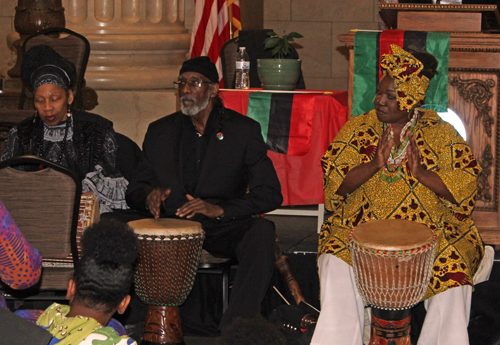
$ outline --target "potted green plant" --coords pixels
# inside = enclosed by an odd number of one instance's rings
[[[303,36],[296,32],[292,32],[278,36],[274,31],[268,33],[269,37],[265,39],[264,44],[265,49],[270,49],[273,59],[257,59],[257,71],[263,89],[268,90],[286,90],[290,91],[295,89],[298,80],[300,76],[301,68],[301,60],[286,58],[291,52],[291,43],[296,38],[302,38]]]

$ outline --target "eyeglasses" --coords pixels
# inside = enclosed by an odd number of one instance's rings
[[[200,80],[196,80],[190,79],[192,80],[185,80],[181,79],[177,81],[174,81],[173,83],[177,89],[182,88],[183,88],[187,85],[186,84],[192,89],[200,88],[201,87],[203,83],[210,84],[215,84],[212,82]]]

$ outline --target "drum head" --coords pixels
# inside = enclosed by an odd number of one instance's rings
[[[128,222],[128,225],[133,229],[135,234],[142,235],[169,236],[198,234],[202,232],[201,224],[197,222],[187,220],[167,218],[153,219],[155,218],[149,218]]]
[[[420,247],[431,242],[434,234],[430,228],[423,224],[406,220],[389,219],[385,220],[376,220],[361,224],[353,229],[353,239],[362,246],[375,249],[395,251],[393,250],[405,250]]]

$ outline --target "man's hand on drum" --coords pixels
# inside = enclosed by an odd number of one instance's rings
[[[151,191],[146,200],[146,207],[155,218],[158,219],[160,215],[161,207],[162,203],[169,197],[171,191],[170,189],[160,188],[156,188],[152,191]]]
[[[223,215],[224,211],[220,206],[208,203],[199,198],[195,198],[188,194],[186,196],[188,200],[184,205],[177,210],[176,215],[179,217],[191,218],[199,213],[204,215],[210,218],[214,218],[219,217]]]

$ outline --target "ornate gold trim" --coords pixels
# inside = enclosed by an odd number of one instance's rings
[[[412,4],[390,3],[379,3],[379,9],[384,10],[394,10],[417,11],[429,11],[436,12],[434,11],[470,12],[476,12],[495,11],[498,7],[495,5],[488,5],[462,4],[458,5],[446,4]]]
[[[496,48],[454,48],[456,47],[452,48],[451,45],[449,51],[466,52],[480,52],[491,53],[495,53],[500,51],[500,47]]]

